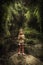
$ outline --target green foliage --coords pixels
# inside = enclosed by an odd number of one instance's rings
[[[10,3],[8,6],[7,4],[4,4],[2,6],[4,11],[3,20],[4,21],[4,26],[3,27],[4,27],[5,34],[6,36],[11,36],[11,31],[12,31],[12,33],[14,33],[15,34],[16,31],[16,28],[19,28],[20,27],[19,24],[21,24],[21,27],[27,28],[27,29],[25,29],[26,32],[24,33],[29,34],[30,32],[36,32],[37,33],[36,31],[37,31],[38,29],[41,31],[41,20],[40,20],[40,12],[39,12],[39,6],[37,5],[33,7],[31,7],[33,5],[31,4],[31,6],[25,6],[25,3],[23,1],[20,0],[20,1],[15,1],[16,2]],[[12,28],[13,30],[10,29]],[[35,26],[33,27],[33,25]],[[35,19],[35,18],[37,18]],[[37,24],[35,25],[35,24]],[[35,28],[33,29],[33,28]],[[36,16],[36,17],[35,17]],[[22,19],[23,19],[23,20]],[[35,20],[34,19],[35,19]],[[37,19],[37,20],[36,20]],[[36,23],[37,22],[37,23]],[[36,26],[37,26],[37,27]],[[14,28],[14,29],[13,28]],[[29,29],[30,28],[30,29]],[[32,29],[31,28],[32,28]],[[18,30],[18,29],[17,29]],[[10,31],[11,30],[11,31]],[[34,30],[34,31],[33,31]]]
[[[30,18],[30,14],[31,16],[29,9],[24,15],[28,21]]]
[[[42,25],[41,19],[43,19],[41,16],[40,10],[41,12],[40,8],[43,6],[41,4],[40,6],[41,0],[39,0],[39,3],[38,0],[35,0],[35,3],[34,0],[5,0],[7,1],[3,0],[2,4],[3,2],[3,4],[0,5],[1,7],[2,5],[2,9],[0,9],[2,13],[0,13],[1,14],[0,23],[1,23],[0,26],[1,26],[0,29],[2,32],[0,32],[1,33],[2,33],[5,35],[3,36],[2,34],[2,39],[0,36],[0,49],[1,47],[0,51],[1,53],[0,54],[0,58],[2,56],[3,57],[4,55],[4,59],[3,62],[4,60],[3,64],[5,61],[5,64],[3,65],[7,64],[8,65],[11,63],[12,64],[10,65],[15,65],[13,64],[12,63],[12,62],[6,62],[8,61],[7,58],[7,56],[5,60],[5,56],[9,55],[8,56],[12,55],[13,51],[15,52],[17,49],[18,47],[17,44],[18,46],[17,42],[18,32],[20,27],[22,27],[23,28],[26,39],[25,42],[25,53],[29,54],[29,53],[35,56],[39,56],[42,55],[42,50],[43,52],[42,47],[43,44],[42,43],[43,39],[42,28],[41,24]],[[3,28],[4,32],[4,33],[3,32],[1,28]],[[17,60],[15,57],[16,61],[17,61]],[[18,65],[20,64],[19,62]]]

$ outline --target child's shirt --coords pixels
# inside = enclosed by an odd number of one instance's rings
[[[23,34],[19,34],[18,37],[18,42],[20,43],[24,43],[25,35]]]

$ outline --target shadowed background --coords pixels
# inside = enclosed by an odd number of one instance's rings
[[[8,1],[4,0],[0,0],[0,64],[3,65],[3,64],[6,65],[7,63],[6,57],[8,60],[9,56],[11,56],[13,54],[17,53],[18,45],[17,41],[18,31],[21,26],[24,30],[24,33],[26,38],[25,43],[25,53],[28,54],[29,54],[37,58],[41,61],[43,61],[43,9],[42,11],[43,7],[43,0],[39,1],[41,0],[6,0]]]

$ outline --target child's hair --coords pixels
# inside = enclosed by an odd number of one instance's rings
[[[22,27],[21,29],[20,27],[19,32],[20,35],[24,34]]]

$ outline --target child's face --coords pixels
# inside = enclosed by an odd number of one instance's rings
[[[19,31],[20,34],[23,34],[23,30],[22,27]]]
[[[23,29],[21,27],[20,32],[23,32]]]

